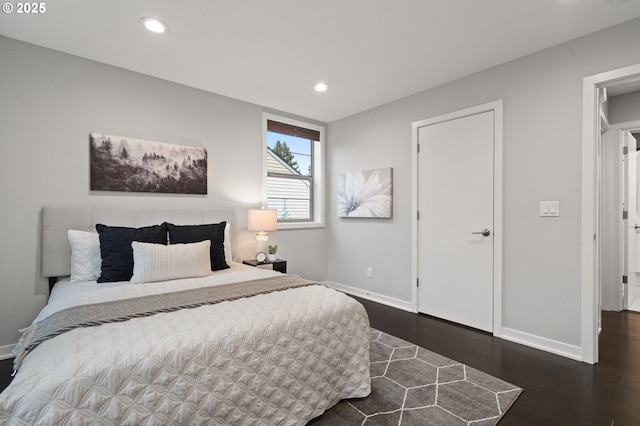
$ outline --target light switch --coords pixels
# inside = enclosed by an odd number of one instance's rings
[[[559,201],[540,201],[540,217],[559,217]]]

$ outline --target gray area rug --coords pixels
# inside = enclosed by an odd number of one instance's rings
[[[439,425],[495,425],[520,395],[522,389],[492,376],[380,331],[371,328],[370,353],[372,392],[369,396],[341,401],[321,416],[311,421],[308,425]]]

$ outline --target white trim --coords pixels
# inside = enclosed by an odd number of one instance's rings
[[[325,224],[322,222],[312,221],[314,222],[298,222],[280,223],[277,224],[278,230],[289,229],[299,229],[320,228],[324,228]]]
[[[631,121],[613,124],[610,125],[610,129],[614,129],[633,132],[640,129],[640,120],[635,120]]]
[[[502,308],[502,269],[503,247],[503,102],[500,100],[490,104],[494,111],[494,224],[494,228],[493,232],[494,236],[494,312],[493,335],[497,337],[502,337],[503,333]]]
[[[16,344],[11,344],[13,345],[0,346],[0,360],[4,360],[12,358],[14,358],[14,353],[13,355],[12,351]]]
[[[512,329],[501,326],[501,334],[500,338],[509,341],[579,361],[582,360],[582,349],[578,346],[572,345]],[[416,313],[412,308],[413,303],[389,297],[332,281],[326,281],[322,282],[329,287],[348,294],[395,308],[409,312]]]
[[[418,263],[417,259],[418,255],[418,212],[419,208],[418,189],[418,184],[419,174],[418,176],[419,154],[418,150],[419,140],[418,130],[419,128],[417,121],[412,124],[412,142],[411,146],[412,154],[412,158],[411,162],[412,168],[412,201],[411,236],[411,283],[410,281],[411,289],[412,312],[418,312]]]
[[[595,193],[596,189],[596,145],[600,130],[600,106],[598,100],[598,90],[602,87],[620,84],[625,81],[640,78],[640,63],[615,70],[583,78],[582,139],[582,191],[581,262],[581,349],[583,362],[594,364],[598,362],[598,324],[599,310],[597,294],[598,288],[595,272],[597,267],[596,251],[594,238],[597,230]]]
[[[285,117],[269,113],[263,112],[262,116],[263,126],[262,164],[263,187],[262,192],[263,206],[267,206],[267,136],[267,120],[271,120],[318,131],[320,134],[320,140],[315,142],[313,156],[314,154],[313,198],[314,196],[313,205],[314,209],[313,214],[314,220],[307,222],[300,222],[278,223],[278,230],[288,229],[321,228],[325,226],[324,216],[325,204],[325,192],[326,188],[325,181],[325,171],[326,167],[325,160],[326,156],[325,137],[326,127]],[[318,163],[322,167],[316,167]]]
[[[556,341],[516,330],[515,330],[504,327],[502,329],[502,339],[514,342],[569,358],[579,361],[582,361],[582,351],[580,347]]]
[[[415,313],[416,311],[412,309],[412,304],[409,302],[389,297],[379,294],[363,290],[359,288],[352,287],[347,285],[331,281],[324,281],[323,284],[342,292],[389,306],[410,312]]]
[[[505,340],[520,344],[579,361],[582,360],[582,352],[580,347],[556,341],[505,327],[501,327],[501,338]],[[368,300],[406,311],[416,313],[412,308],[412,303],[389,297],[331,281],[324,281],[323,284],[342,292],[349,294]]]
[[[595,165],[596,157],[595,152],[596,134],[600,118],[599,113],[599,107],[595,103],[597,99],[597,89],[594,84],[586,85],[586,78],[583,90],[583,125],[582,170],[582,190],[581,265],[581,337],[582,357],[583,361],[593,364],[597,362],[597,338],[593,335],[593,331],[598,328],[597,301],[595,278],[595,259],[596,253],[594,241],[596,237],[595,210]]]
[[[418,230],[418,222],[417,218],[418,210],[418,129],[425,126],[490,111],[494,111],[494,214],[493,233],[494,237],[493,284],[493,336],[502,337],[502,279],[503,215],[502,211],[503,199],[503,100],[497,100],[491,102],[438,116],[412,123],[412,241],[411,280],[412,292],[412,312],[418,312],[417,282],[418,278],[418,240],[417,236]]]

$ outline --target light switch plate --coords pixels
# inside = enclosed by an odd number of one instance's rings
[[[559,201],[540,201],[540,217],[559,217]]]

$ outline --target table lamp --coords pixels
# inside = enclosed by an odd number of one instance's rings
[[[268,243],[268,233],[265,231],[273,231],[277,230],[277,209],[250,209],[248,212],[248,230],[253,231],[258,231],[256,234],[256,253],[262,252],[266,254]]]

